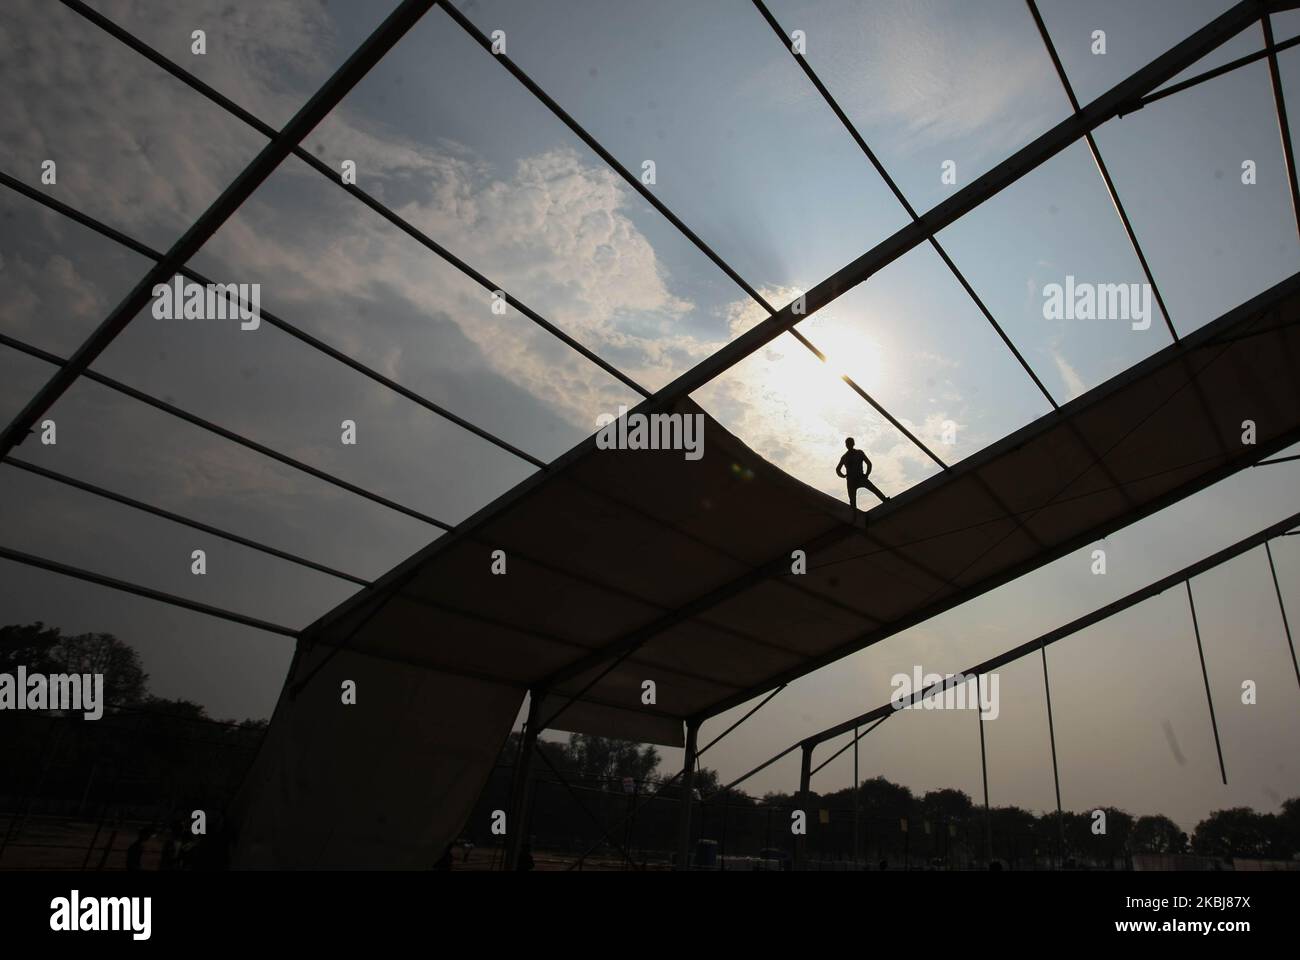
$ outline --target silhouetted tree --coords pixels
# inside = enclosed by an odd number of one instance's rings
[[[1132,853],[1171,854],[1187,853],[1188,837],[1172,820],[1162,815],[1141,816],[1134,825],[1130,838],[1130,845]]]
[[[633,742],[583,734],[570,734],[568,748],[569,758],[580,777],[592,779],[618,779],[630,777],[639,782],[649,781],[657,770],[660,758],[654,745],[639,745]]]
[[[972,799],[963,791],[950,788],[945,788],[928,792],[921,797],[919,805],[922,815],[936,822],[963,822],[971,816],[973,808]]]
[[[58,628],[46,626],[40,621],[30,624],[0,626],[0,672],[13,673],[19,665],[24,665],[29,673],[99,673],[104,675],[104,690],[107,701],[114,704],[137,704],[146,697],[148,677],[135,650],[108,633],[89,633],[64,636]]]
[[[992,807],[989,814],[992,836],[993,858],[1004,860],[1013,867],[1023,860],[1033,858],[1046,843],[1040,838],[1039,818],[1029,811],[1013,805]],[[986,845],[984,813],[982,807],[972,811],[970,838],[973,849],[982,857]]]
[[[1262,815],[1247,807],[1238,807],[1213,812],[1196,826],[1191,842],[1194,851],[1200,855],[1220,857],[1263,857],[1269,855],[1271,835],[1275,832],[1274,825],[1269,822],[1272,818],[1267,815]]]
[[[1107,806],[1096,808],[1087,814],[1090,839],[1083,849],[1089,859],[1113,869],[1117,863],[1126,864],[1129,851],[1129,843],[1134,823],[1133,816],[1118,808]],[[1104,833],[1095,833],[1101,823],[1095,816],[1096,809],[1104,812]]]
[[[862,781],[859,789],[863,809],[875,817],[890,818],[906,818],[912,815],[915,801],[911,790],[907,787],[893,783],[882,776]]]
[[[1300,796],[1283,801],[1281,813],[1277,816],[1278,836],[1286,858],[1292,858],[1300,856]]]

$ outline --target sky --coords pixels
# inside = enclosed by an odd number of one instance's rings
[[[764,317],[765,312],[440,10],[432,10],[303,142],[333,168],[352,159],[362,188],[644,387],[658,389]],[[783,305],[906,224],[908,216],[749,1],[637,3],[590,0],[473,0],[456,4],[482,31],[504,30],[509,56],[633,173],[654,162],[654,193],[773,305]],[[563,454],[636,393],[513,311],[495,315],[488,292],[291,156],[201,250],[190,266],[217,280],[261,283],[263,307],[544,461]],[[1245,804],[1267,811],[1300,792],[1300,700],[1264,555],[1257,549],[1193,583],[1230,785],[1221,786],[1185,595],[1169,593],[1053,647],[1048,654],[1063,803],[1166,812],[1188,828],[1212,809]],[[950,464],[1050,411],[1049,405],[930,246],[921,246],[799,325],[830,356],[829,369],[785,334],[695,394],[696,401],[761,455],[805,482],[844,499],[834,468],[848,434],[873,458],[876,483],[896,495],[938,467],[833,375],[845,371]],[[18,0],[0,8],[1,170],[159,250],[169,247],[266,142],[263,137],[61,5]],[[530,475],[534,468],[273,329],[158,320],[143,311],[93,368],[452,525]],[[778,21],[807,35],[807,58],[917,211],[928,209],[1067,116],[1071,110],[1025,5],[1017,0],[882,2],[769,0]],[[1258,62],[1100,126],[1095,135],[1178,332],[1184,335],[1296,271],[1300,256],[1266,64]],[[1250,469],[1108,538],[1106,576],[1090,573],[1092,546],[793,684],[706,760],[731,779],[803,736],[887,701],[894,672],[959,670],[1140,587],[1296,510],[1295,464]],[[438,529],[345,492],[82,379],[54,407],[58,446],[22,445],[19,457],[372,579],[431,541]],[[939,240],[1058,403],[1079,395],[1171,342],[1161,317],[1139,332],[1125,321],[1044,319],[1043,287],[1066,280],[1133,284],[1145,279],[1086,145],[1077,143],[940,233]],[[296,628],[351,595],[352,586],[0,465],[0,543]],[[392,8],[392,3],[96,0],[94,7],[273,126],[283,125]],[[140,650],[156,693],[199,701],[219,717],[269,716],[292,654],[290,640],[0,560],[0,623],[42,620],[68,631],[111,631]],[[0,332],[67,357],[147,270],[150,261],[7,190],[0,190]],[[1080,102],[1086,103],[1231,5],[1224,0],[1042,1],[1040,8]],[[978,731],[970,714],[909,712],[863,740],[862,769],[922,790],[948,785],[980,795]],[[1001,717],[987,725],[991,801],[1049,810],[1054,804],[1040,662],[1026,661],[1003,670]],[[49,365],[0,346],[0,418],[10,419],[51,374]],[[1300,610],[1300,540],[1283,537],[1273,548],[1287,610]],[[1262,31],[1251,27],[1187,73],[1191,75],[1261,48]],[[793,756],[746,784],[751,793],[795,788]],[[1300,103],[1300,47],[1279,55],[1288,102]],[[827,791],[851,782],[848,755],[813,782]],[[1273,19],[1279,41],[1300,33],[1300,15]],[[208,550],[207,576],[189,574],[194,547]],[[341,420],[357,421],[357,446],[338,444]],[[1259,703],[1239,703],[1243,679],[1259,683]],[[706,739],[740,715],[740,710],[706,724]],[[57,162],[57,183],[41,183],[43,161]],[[206,54],[190,51],[194,29],[206,31]],[[1106,54],[1092,53],[1094,30],[1105,30]]]

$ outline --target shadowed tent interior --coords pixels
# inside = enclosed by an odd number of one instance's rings
[[[304,632],[268,737],[239,800],[257,811],[240,833],[245,865],[428,864],[459,831],[529,688],[549,691],[540,711],[549,728],[681,746],[684,720],[707,718],[988,591],[1203,488],[1300,438],[1300,273],[1093,390],[853,521],[846,506],[812,489],[765,461],[686,399],[661,412],[704,416],[704,457],[689,461],[680,450],[598,450],[594,437],[362,591]],[[340,722],[340,683],[358,679],[361,721]],[[794,550],[806,551],[807,573],[793,574]],[[1255,445],[1242,443],[1245,420],[1255,422]],[[656,683],[655,704],[642,703],[646,680]],[[492,572],[496,550],[505,551],[506,573]]]

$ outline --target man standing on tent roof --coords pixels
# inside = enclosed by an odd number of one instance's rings
[[[859,488],[866,488],[879,497],[882,502],[888,499],[868,478],[872,469],[872,463],[862,451],[855,448],[855,440],[850,437],[845,439],[846,452],[841,458],[836,469],[837,476],[846,478],[849,499],[852,507],[856,512],[856,495]]]

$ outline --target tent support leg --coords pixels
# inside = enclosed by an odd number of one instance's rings
[[[503,870],[514,871],[517,866],[519,853],[528,836],[531,784],[531,767],[536,741],[539,733],[540,713],[544,692],[540,690],[531,690],[529,694],[529,708],[527,718],[521,733],[521,741],[513,775],[506,849]]]
[[[687,722],[686,740],[681,788],[681,801],[679,811],[679,827],[676,870],[689,870],[689,853],[691,826],[691,814],[694,774],[698,756],[697,747],[700,722],[693,720]]]
[[[811,818],[810,801],[811,761],[814,744],[804,743],[802,747],[802,754],[799,795],[799,802],[804,815],[804,833],[796,836],[793,869],[799,870],[804,868],[806,859],[806,836]]]

